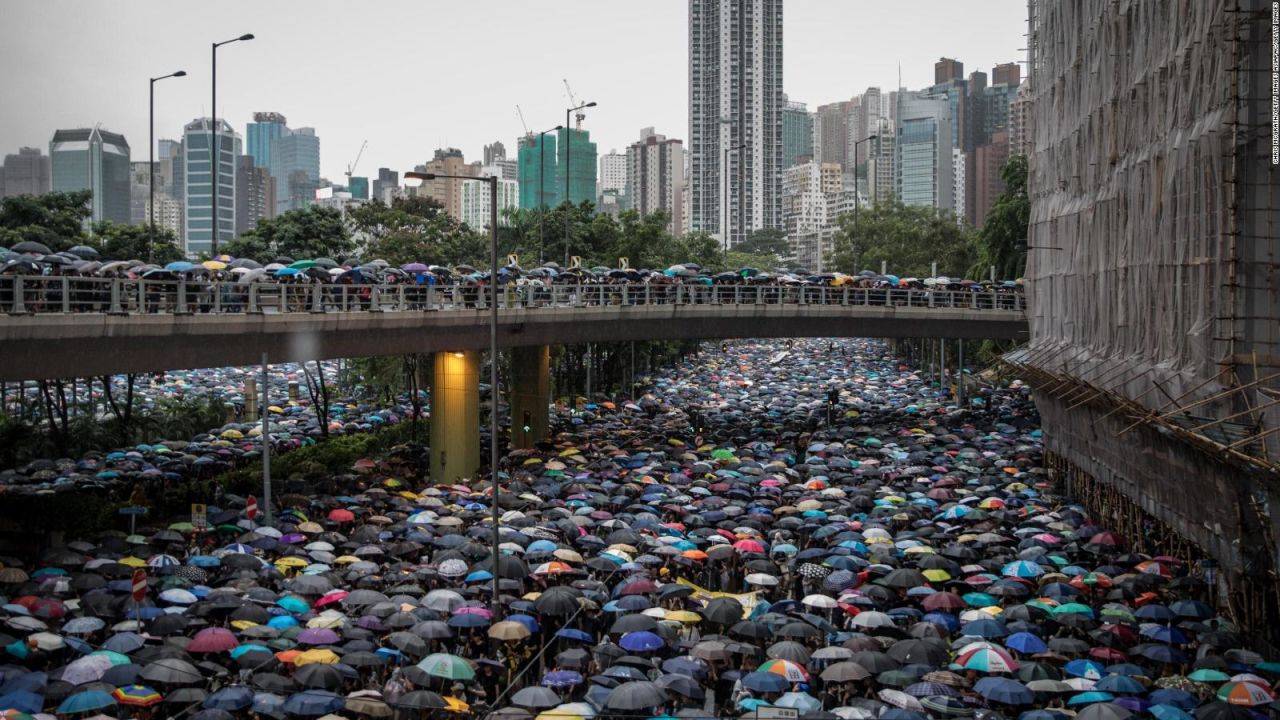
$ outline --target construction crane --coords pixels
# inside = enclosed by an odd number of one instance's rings
[[[581,104],[575,96],[567,80],[562,78],[571,106],[577,107]],[[582,122],[585,118],[585,112],[580,107],[575,115],[575,129],[580,131]]]
[[[533,133],[530,131],[521,109],[519,105],[516,103],[515,108],[525,133],[525,137],[532,137]]]
[[[362,145],[353,161],[347,165],[346,173],[345,174],[348,179],[348,185],[350,185],[350,179],[352,176],[356,166],[361,158],[364,150],[367,146],[368,142],[366,139],[362,144]]]

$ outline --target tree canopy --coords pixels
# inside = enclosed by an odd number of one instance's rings
[[[85,226],[92,213],[89,203],[93,197],[90,190],[70,192],[50,192],[38,196],[22,195],[6,197],[0,201],[0,246],[10,247],[24,241],[40,242],[56,253],[86,242]]]
[[[158,228],[149,253],[147,244],[150,237],[150,228],[145,225],[120,224],[106,221],[93,224],[94,244],[99,250],[102,260],[114,260],[145,259],[149,257],[156,263],[161,265],[183,259],[184,255],[177,245],[175,236],[171,230]]]
[[[932,263],[937,262],[938,274],[962,277],[971,267],[978,256],[973,229],[960,224],[952,213],[931,207],[906,205],[894,199],[862,210],[855,221],[852,213],[840,216],[833,257],[834,265],[839,271],[852,274],[868,268],[878,272],[882,261],[886,263],[888,272],[902,277],[911,276],[924,277],[930,273]]]
[[[984,225],[978,234],[978,264],[974,271],[975,275],[985,275],[988,267],[995,266],[998,279],[1015,279],[1025,274],[1030,213],[1030,206],[1027,188],[1028,167],[1026,156],[1018,155],[1010,158],[1001,169],[1001,177],[1007,189],[999,196],[986,216]]]
[[[245,257],[267,263],[282,255],[297,259],[327,257],[339,258],[354,252],[356,245],[339,210],[317,206],[310,207],[292,210],[274,218],[260,220],[253,230],[221,246],[221,251],[236,257]]]

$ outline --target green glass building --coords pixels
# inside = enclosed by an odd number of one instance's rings
[[[566,199],[576,205],[586,201],[594,202],[596,198],[597,169],[598,165],[597,146],[590,139],[589,131],[566,129],[558,130],[558,147],[555,185],[561,195],[561,203]]]
[[[556,189],[564,185],[556,183],[557,173],[556,136],[549,133],[533,137],[525,136],[518,140],[517,172],[519,187],[519,208],[524,209],[535,209],[542,205],[549,208],[558,206],[560,196]]]

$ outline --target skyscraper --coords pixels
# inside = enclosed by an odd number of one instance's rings
[[[783,156],[782,126],[783,92],[783,0],[689,0],[689,103],[690,199],[691,229],[717,233],[727,246],[740,243],[751,230],[781,227],[781,179]]]
[[[50,158],[36,148],[22,147],[17,154],[5,155],[2,172],[0,174],[0,198],[21,195],[38,195],[49,192],[52,186],[52,170]]]
[[[52,190],[59,192],[92,190],[91,210],[92,221],[106,220],[128,224],[131,219],[130,147],[123,135],[95,128],[57,130],[52,138],[49,151],[52,174]]]
[[[945,96],[932,95],[927,92],[911,92],[899,91],[897,98],[897,127],[895,135],[895,183],[897,196],[904,204],[930,206],[954,211],[954,182],[949,99]]]
[[[784,170],[805,161],[801,158],[812,158],[814,153],[814,114],[808,111],[805,103],[786,101],[782,113],[783,139],[783,155],[782,166]]]
[[[953,80],[962,80],[964,76],[964,67],[963,63],[954,59],[943,57],[935,65],[935,85],[946,83]]]
[[[849,119],[854,104],[850,101],[840,101],[819,106],[815,112],[814,125],[814,160],[820,163],[835,163],[844,168],[849,155],[849,142],[850,136]]]
[[[432,180],[426,180],[417,189],[416,196],[432,198],[442,206],[448,214],[459,221],[463,221],[462,202],[462,188],[464,181],[448,177],[439,177]],[[477,175],[477,168],[466,163],[462,151],[456,148],[442,148],[435,151],[434,156],[426,165],[425,172],[441,175],[462,176],[469,177]]]
[[[896,195],[895,180],[895,137],[893,127],[887,117],[881,117],[876,139],[869,141],[867,171],[868,198],[871,203],[879,203],[886,202]]]
[[[236,236],[241,235],[255,228],[260,220],[274,217],[276,205],[275,180],[271,175],[269,169],[257,165],[254,157],[250,155],[242,155],[237,158],[236,193]]]
[[[655,134],[653,127],[643,128],[639,141],[629,146],[626,155],[626,184],[625,195],[631,208],[637,211],[642,217],[658,211],[666,211],[670,218],[668,229],[674,236],[682,235],[684,224],[684,200],[685,188],[683,143],[677,139],[667,139],[664,135]]]
[[[292,129],[285,127],[280,135],[272,140],[269,168],[276,181],[276,215],[290,210],[303,208],[312,203],[319,182],[320,142],[313,128],[307,127]]]
[[[491,187],[489,182],[477,180],[460,181],[461,191],[461,221],[476,231],[488,231],[491,217]],[[519,199],[518,181],[501,179],[502,168],[494,166],[482,166],[479,171],[479,175],[484,176],[496,175],[500,178],[497,183],[498,193],[499,226],[507,224],[503,214],[505,209],[518,207]]]
[[[483,147],[483,155],[484,167],[492,166],[498,161],[506,158],[506,152],[504,144],[500,141],[496,141]]]
[[[518,178],[520,194],[520,209],[535,209],[541,207],[551,208],[558,204],[559,196],[555,182],[557,138],[553,132],[544,134],[523,136],[518,142]]]
[[[610,191],[620,194],[625,193],[627,181],[627,169],[628,155],[618,153],[615,149],[610,152],[599,156],[599,169],[597,195],[602,195]]]
[[[211,151],[212,127],[209,117],[195,119],[185,126],[183,144],[184,212],[185,228],[182,239],[186,253],[191,257],[212,251],[214,223],[211,164]],[[236,214],[235,199],[236,175],[234,163],[220,162],[218,166],[218,202],[217,225],[220,240],[229,240],[236,235]],[[242,139],[224,120],[219,119],[217,125],[219,155],[235,157],[241,154]]]
[[[399,173],[388,168],[383,167],[378,169],[378,175],[372,184],[372,199],[380,201],[389,205],[399,187]]]
[[[883,109],[883,100],[880,88],[876,87],[870,87],[860,96],[859,119],[857,126],[857,132],[852,141],[856,146],[856,154],[855,163],[859,168],[867,162],[870,150],[870,144],[863,141],[871,135],[878,133]]]
[[[152,171],[151,163],[144,161],[130,162],[130,224],[147,224],[147,206],[151,183]],[[161,181],[157,177],[157,186]]]
[[[370,188],[369,183],[369,178],[364,176],[350,176],[348,179],[348,188],[353,200],[370,200],[369,193]]]
[[[575,205],[585,202],[595,202],[596,195],[597,145],[590,140],[590,131],[564,128],[557,132],[558,144],[555,185],[563,194],[568,187],[567,197],[561,196],[561,202],[567,200]]]
[[[287,119],[282,114],[274,112],[257,112],[253,114],[254,121],[247,125],[246,139],[247,145],[246,154],[253,158],[254,166],[266,168],[271,168],[271,157],[272,143],[278,138],[288,132]]]

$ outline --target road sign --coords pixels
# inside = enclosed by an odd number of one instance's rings
[[[194,503],[191,506],[191,524],[197,529],[207,529],[208,525],[207,514],[207,505]]]
[[[251,520],[255,519],[258,513],[258,508],[256,496],[250,495],[246,501],[245,514],[247,518]]]
[[[122,515],[145,515],[148,511],[147,507],[135,506],[128,506],[126,507],[122,507],[118,509],[118,513]]]
[[[145,598],[147,590],[147,579],[146,572],[141,569],[136,569],[132,576],[132,597],[135,602],[142,602]]]
[[[756,720],[796,720],[799,715],[798,709],[770,706],[757,706],[755,713]]]

